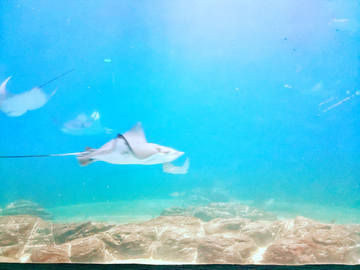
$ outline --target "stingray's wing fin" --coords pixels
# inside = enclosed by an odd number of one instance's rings
[[[186,174],[187,172],[187,171],[189,168],[189,158],[187,158],[185,162],[182,167],[181,167],[183,171],[185,171]]]
[[[171,163],[169,162],[165,162],[167,163],[163,163],[163,171],[167,173],[171,173],[172,169],[176,167]]]
[[[0,95],[5,95],[6,93],[6,85],[9,80],[11,77],[11,76],[9,77],[1,84],[0,89]]]
[[[84,124],[83,122],[83,127],[88,128],[90,128],[93,124],[95,121],[100,122],[96,120],[99,120],[100,118],[100,116],[98,112],[96,110],[91,116],[87,118],[85,115],[85,117]]]
[[[85,122],[86,120],[87,122],[87,118],[88,118],[86,114],[84,113],[79,114],[76,118],[77,120]]]
[[[133,141],[133,143],[130,143],[128,140],[124,135],[118,134],[118,138],[122,138],[123,139],[125,144],[136,158],[140,159],[144,159],[158,152],[157,151],[156,149],[154,149],[147,144],[141,143],[139,144],[135,142],[137,141]]]
[[[100,116],[98,112],[96,111],[90,116],[90,120],[93,121],[95,121],[101,118],[100,117]]]
[[[145,136],[145,134],[142,128],[141,123],[137,123],[137,124],[133,126],[130,130],[124,133],[123,135],[131,146],[131,144],[147,143]]]
[[[168,173],[177,174],[186,174],[189,167],[189,159],[187,158],[185,162],[181,167],[177,167],[173,165],[173,164],[169,162],[167,163],[163,163],[163,171]]]
[[[34,88],[30,91],[29,91],[27,97],[26,95],[27,101],[27,109],[30,110],[34,110],[40,108],[46,104],[50,98],[51,96],[47,94],[39,88]]]
[[[136,158],[140,159],[144,159],[149,157],[154,154],[159,153],[158,152],[157,148],[152,145],[154,144],[151,144],[147,143],[144,132],[141,126],[141,123],[137,123],[137,124],[133,126],[130,130],[123,134],[123,136],[125,139],[129,147],[133,153]]]

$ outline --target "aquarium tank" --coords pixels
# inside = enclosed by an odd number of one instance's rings
[[[180,264],[360,264],[360,80],[359,76],[360,38],[359,27],[360,3],[355,0],[255,0],[151,0],[14,0],[0,2],[0,262],[29,263]]]

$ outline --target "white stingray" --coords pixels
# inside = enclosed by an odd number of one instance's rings
[[[163,163],[163,171],[167,173],[176,174],[186,174],[189,167],[189,159],[187,158],[185,162],[182,166],[174,166],[171,162]]]
[[[78,154],[77,158],[80,164],[84,166],[96,161],[102,161],[114,164],[135,164],[148,165],[159,164],[172,161],[183,155],[184,153],[175,150],[171,148],[147,142],[142,128],[140,123],[137,123],[134,127],[122,135],[118,134],[117,138],[108,142],[98,149],[86,148],[85,152]]]
[[[96,111],[88,117],[85,113],[79,114],[76,119],[70,120],[66,122],[60,130],[65,133],[73,135],[91,135],[101,133],[103,132],[112,133],[113,131],[109,129],[102,127],[101,123],[100,122],[100,117],[99,113]]]
[[[40,108],[45,105],[56,91],[56,89],[50,96],[40,89],[41,88],[36,87],[29,91],[19,94],[13,94],[6,92],[6,85],[11,77],[10,77],[1,84],[0,89],[0,110],[8,116],[14,117],[23,115],[25,113],[30,110],[34,110]]]

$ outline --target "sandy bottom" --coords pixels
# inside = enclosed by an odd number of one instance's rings
[[[138,223],[153,219],[160,215],[162,211],[166,208],[174,206],[181,206],[184,202],[180,200],[141,200],[137,201],[124,201],[97,203],[83,204],[68,206],[47,209],[54,215],[54,222],[64,222],[62,223],[89,221],[100,222],[106,222],[115,224],[134,223]],[[360,209],[318,205],[306,204],[290,204],[273,202],[273,203],[265,206],[263,210],[275,212],[279,220],[288,219],[293,219],[300,215],[321,222],[327,223],[332,222],[338,224],[349,224],[360,223]],[[246,201],[236,201],[248,205],[252,202]]]

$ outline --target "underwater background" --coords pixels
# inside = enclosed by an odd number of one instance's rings
[[[14,118],[0,112],[0,155],[5,156],[51,154],[81,152],[88,146],[97,148],[115,137],[115,133],[76,136],[60,132],[62,124],[82,113],[99,112],[102,126],[123,134],[137,122],[141,122],[148,140],[186,153],[173,163],[180,166],[188,156],[190,163],[189,172],[183,176],[164,173],[161,165],[116,165],[99,162],[81,168],[74,156],[0,160],[0,206],[21,199],[33,200],[47,208],[122,201],[157,200],[177,200],[200,191],[207,195],[216,190],[223,195],[220,201],[249,201],[260,206],[267,202],[274,202],[346,209],[355,213],[360,210],[360,161],[359,146],[360,128],[359,45],[359,1],[304,1],[300,0],[246,1],[142,1],[80,0],[74,1],[16,0],[0,2],[0,82],[12,76],[6,88],[10,93],[21,93],[43,84],[71,69],[77,69],[45,86],[43,90],[50,94],[58,87],[57,91],[45,106]],[[338,218],[330,215],[328,221]]]

